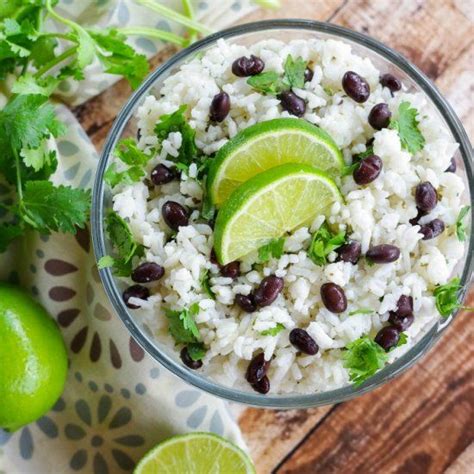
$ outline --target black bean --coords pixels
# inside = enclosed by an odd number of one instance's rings
[[[133,285],[126,289],[123,293],[123,300],[128,308],[133,309],[139,309],[140,307],[131,303],[129,303],[129,299],[133,297],[134,298],[138,298],[143,300],[147,300],[150,295],[149,289],[143,286],[139,285]]]
[[[203,364],[202,360],[193,360],[189,354],[187,347],[185,347],[181,350],[180,355],[181,359],[184,364],[188,367],[194,370],[200,369],[203,365]]]
[[[380,157],[376,155],[371,155],[361,160],[359,167],[355,169],[353,173],[353,177],[355,182],[360,185],[364,185],[368,184],[372,182],[380,175],[383,165],[382,161]]]
[[[133,271],[131,275],[131,279],[135,282],[140,283],[147,283],[158,280],[162,278],[164,274],[164,268],[158,264],[153,262],[145,262],[140,265]]]
[[[233,261],[224,266],[222,266],[220,271],[222,276],[229,278],[235,279],[236,278],[240,275],[240,262],[238,261]]]
[[[445,172],[449,172],[454,173],[456,172],[457,166],[456,162],[454,158],[451,158],[451,160],[450,164],[446,170],[445,171]]]
[[[246,77],[255,75],[261,73],[264,69],[265,65],[263,60],[251,54],[250,58],[245,57],[241,57],[235,60],[232,65],[232,70],[233,74],[239,77]]]
[[[282,291],[284,284],[283,279],[274,275],[271,275],[264,278],[254,293],[254,299],[257,306],[262,307],[271,305]]]
[[[366,80],[362,77],[353,71],[349,71],[344,74],[342,81],[343,88],[347,95],[355,101],[359,103],[363,103],[369,98],[370,94],[370,87]]]
[[[382,264],[389,263],[396,261],[400,256],[400,249],[394,245],[386,244],[380,244],[382,245],[373,246],[367,251],[366,256],[372,263]]]
[[[382,75],[379,80],[382,86],[385,87],[389,88],[389,89],[392,93],[396,92],[400,90],[402,85],[399,79],[397,78],[393,75],[389,73],[385,73],[387,74]]]
[[[372,108],[369,114],[368,119],[369,124],[376,130],[380,130],[387,127],[390,123],[391,113],[387,104],[385,103],[379,103]]]
[[[308,82],[312,81],[312,80],[314,76],[314,71],[309,67],[307,67],[304,72],[304,82]]]
[[[401,316],[405,316],[411,314],[413,314],[413,298],[410,296],[405,295],[401,295],[398,300],[397,302],[397,306],[396,313]]]
[[[166,184],[176,179],[178,175],[173,170],[163,164],[159,164],[152,170],[150,178],[154,185],[161,185]]]
[[[265,394],[269,392],[270,388],[270,382],[268,377],[264,376],[262,379],[255,383],[251,385],[254,390],[262,394]]]
[[[400,337],[400,332],[396,327],[390,326],[386,326],[381,329],[377,334],[375,338],[375,342],[380,346],[387,351],[391,348],[397,345]]]
[[[330,282],[322,285],[320,291],[322,300],[324,304],[328,310],[334,313],[340,313],[344,312],[347,308],[347,301],[344,290],[338,285],[334,283]]]
[[[254,298],[252,294],[248,295],[237,294],[235,298],[235,302],[240,308],[246,312],[251,313],[255,311],[256,311],[257,307],[255,303]]]
[[[421,211],[419,208],[418,211],[417,216],[416,216],[408,221],[412,225],[418,225],[420,218],[428,214],[424,211]]]
[[[211,103],[210,110],[210,117],[211,121],[221,122],[225,119],[228,114],[230,110],[231,104],[229,95],[225,92],[222,91],[214,96]]]
[[[264,353],[263,352],[253,357],[249,364],[245,375],[246,379],[250,384],[254,384],[261,380],[265,376],[270,365],[270,361],[266,361],[264,357]]]
[[[310,336],[306,330],[298,328],[295,328],[290,332],[289,337],[290,343],[294,346],[300,351],[304,353],[310,355],[314,355],[318,353],[319,348],[317,344],[314,339]]]
[[[338,261],[351,262],[349,263],[356,264],[360,258],[361,252],[361,246],[360,242],[356,241],[349,241],[348,243],[341,246],[336,251],[338,255]]]
[[[179,227],[183,226],[187,226],[189,221],[188,215],[188,211],[180,204],[174,201],[168,201],[163,204],[162,209],[162,214],[165,221],[168,226],[173,230],[178,231]]]
[[[298,117],[302,117],[306,110],[306,104],[304,100],[291,91],[285,91],[278,95],[278,99],[280,100],[282,108],[291,114]]]
[[[388,320],[391,324],[393,326],[399,330],[400,332],[404,331],[410,327],[413,324],[414,320],[414,316],[413,314],[401,315],[396,312],[390,312],[389,318]]]
[[[418,209],[423,210],[421,211],[429,212],[435,208],[438,200],[437,191],[430,182],[423,182],[418,184],[415,190],[415,199]]]
[[[445,231],[445,223],[441,220],[437,218],[425,224],[420,227],[419,233],[423,234],[422,240],[429,240],[435,238]]]

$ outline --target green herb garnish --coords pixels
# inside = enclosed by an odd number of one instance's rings
[[[115,162],[109,166],[104,175],[104,178],[107,184],[112,188],[119,184],[129,184],[140,181],[146,175],[144,167],[152,157],[152,155],[147,154],[138,148],[136,141],[131,138],[126,138],[119,142],[113,154],[129,168],[122,171],[117,171]]]
[[[341,176],[344,177],[350,175],[352,175],[355,170],[359,168],[360,164],[359,162],[352,163],[354,164],[344,166],[341,172]]]
[[[201,273],[200,282],[202,288],[207,295],[211,298],[215,300],[215,293],[212,291],[209,279],[210,279],[209,270],[206,269],[206,270]]]
[[[314,233],[308,251],[308,255],[313,262],[317,265],[322,266],[327,263],[327,256],[333,251],[341,246],[345,243],[345,233],[344,231],[334,234],[325,221],[318,230]]]
[[[207,351],[205,347],[202,343],[192,343],[187,346],[187,350],[189,355],[192,360],[197,361],[202,360],[205,355]]]
[[[409,102],[403,102],[399,104],[398,115],[398,120],[392,119],[389,126],[392,129],[397,130],[403,148],[407,150],[409,153],[414,154],[424,148],[425,140],[418,126],[419,122],[417,117],[418,113],[417,109],[411,107]]]
[[[350,379],[354,384],[359,385],[372,376],[379,370],[383,368],[387,361],[388,357],[385,351],[380,346],[367,336],[363,336],[347,345],[346,350],[343,355],[344,363],[344,367],[348,369]]]
[[[144,254],[144,246],[137,243],[134,239],[129,226],[125,220],[121,218],[118,214],[112,211],[106,216],[106,230],[115,252],[117,256],[105,256],[100,259],[98,263],[99,269],[110,267],[114,267],[114,273],[119,276],[129,276],[133,268],[132,266],[134,257],[142,257]]]
[[[285,62],[284,67],[284,82],[291,88],[303,88],[305,80],[304,77],[307,66],[307,62],[300,57],[295,59],[290,55],[288,55]]]
[[[258,249],[258,259],[259,263],[264,263],[270,260],[270,258],[274,258],[278,259],[283,255],[283,251],[285,240],[283,237],[278,239],[273,239],[268,243]]]
[[[407,344],[408,340],[408,337],[405,332],[401,332],[400,335],[399,340],[395,347],[396,348],[397,348],[406,344]],[[393,348],[392,349],[393,351]]]
[[[177,344],[191,344],[200,342],[200,335],[195,321],[195,317],[199,312],[199,306],[197,302],[191,305],[189,309],[184,309],[180,311],[168,310],[170,309],[164,311],[169,321],[169,331]]]
[[[460,278],[456,277],[444,285],[438,285],[433,292],[433,296],[435,297],[435,301],[436,307],[441,316],[446,317],[450,316],[455,309],[461,309],[474,310],[474,308],[466,307],[462,306],[459,302],[459,293],[462,288],[460,282]]]
[[[260,335],[265,336],[275,336],[283,330],[285,329],[285,326],[283,324],[279,323],[277,323],[275,327],[265,330],[260,332]]]
[[[359,162],[365,158],[374,154],[374,150],[373,145],[370,145],[366,147],[366,151],[359,153],[353,156],[353,161],[359,161]]]
[[[456,234],[459,241],[464,242],[466,239],[466,230],[463,221],[470,209],[470,206],[465,206],[460,210],[455,226],[456,230]]]
[[[351,311],[348,315],[350,316],[360,314],[371,314],[375,312],[373,309],[367,308],[362,308]]]

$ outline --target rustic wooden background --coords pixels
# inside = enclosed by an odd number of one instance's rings
[[[275,411],[249,408],[242,412],[240,423],[259,474],[272,473],[377,473],[422,474],[429,473],[474,474],[474,364],[472,348],[474,344],[474,313],[465,312],[458,316],[442,339],[421,362],[400,377],[369,394],[342,404],[305,410]],[[470,137],[474,137],[474,0],[283,0],[283,7],[278,11],[257,11],[242,22],[266,18],[305,18],[331,22],[369,34],[401,52],[426,73],[439,87],[461,118]],[[100,148],[115,116],[130,93],[128,86],[123,81],[74,111],[96,145]],[[173,54],[173,47],[168,47],[153,62],[157,64]],[[474,291],[467,304],[474,306]]]

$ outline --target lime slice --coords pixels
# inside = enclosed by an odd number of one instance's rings
[[[338,175],[344,164],[342,153],[329,135],[323,130],[301,119],[291,118],[282,118],[256,124],[240,132],[220,149],[210,167],[208,178],[208,185],[209,193],[214,204],[219,207],[239,185],[255,175],[270,168],[287,163],[301,163],[313,166],[326,172],[333,177]]]
[[[249,457],[239,447],[219,436],[209,433],[197,433],[173,437],[161,443],[150,451],[140,462],[136,468],[134,474],[206,474],[212,473],[219,474],[255,474],[255,469]]]
[[[223,265],[240,258],[257,249],[271,240],[297,228],[311,223],[318,214],[327,215],[332,204],[336,201],[342,201],[342,197],[336,185],[327,173],[307,165],[290,163],[267,170],[255,176],[237,188],[219,211],[215,225],[214,246],[218,260]]]

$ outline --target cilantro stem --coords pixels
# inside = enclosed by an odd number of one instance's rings
[[[145,36],[165,41],[176,44],[182,47],[187,46],[188,40],[172,33],[157,29],[153,28],[143,27],[127,27],[123,28],[119,28],[116,30],[128,36],[130,35]]]
[[[189,19],[194,20],[195,16],[194,10],[190,0],[182,0],[183,9],[184,13]],[[189,34],[189,42],[192,43],[196,40],[198,35],[197,34],[198,32],[194,29],[190,29],[188,30]]]
[[[35,77],[38,78],[45,74],[47,72],[58,64],[74,54],[75,54],[76,50],[77,50],[77,46],[75,46],[70,48],[65,51],[60,55],[56,57],[47,63],[42,67],[35,73]]]
[[[153,0],[136,0],[137,3],[150,9],[158,13],[164,17],[175,22],[184,26],[195,30],[204,34],[209,34],[213,32],[213,31],[202,24],[179,13],[178,13],[171,9],[160,4]]]
[[[12,147],[13,154],[15,159],[16,174],[17,186],[17,190],[19,201],[20,207],[23,200],[23,193],[21,176],[20,159],[18,152],[16,148]]]

